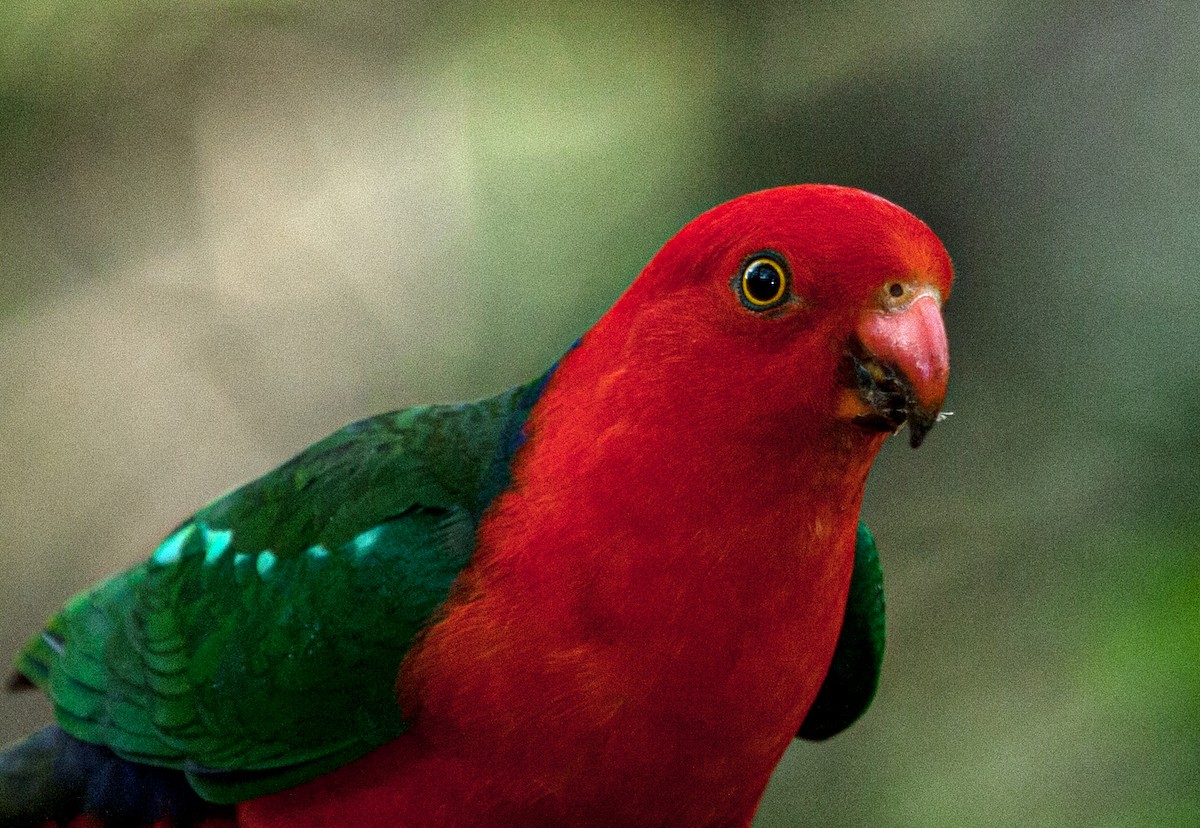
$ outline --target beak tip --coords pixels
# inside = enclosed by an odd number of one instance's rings
[[[923,443],[926,436],[927,436],[928,430],[919,430],[914,428],[910,428],[910,447],[914,450],[918,449]]]
[[[920,412],[914,411],[910,416],[908,424],[909,432],[909,439],[910,447],[915,450],[921,446],[932,427],[936,421],[936,415],[931,417],[926,415],[923,411]]]

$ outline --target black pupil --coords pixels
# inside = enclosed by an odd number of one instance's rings
[[[781,285],[781,275],[775,267],[765,262],[760,262],[752,266],[745,277],[745,289],[750,298],[759,302],[770,302],[779,296]]]
[[[904,290],[903,286],[898,283],[892,283],[889,288],[889,292],[892,297],[898,298],[903,295]]]

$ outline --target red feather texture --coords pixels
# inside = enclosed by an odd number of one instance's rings
[[[859,427],[837,412],[846,388],[843,360],[855,321],[893,278],[927,285],[948,296],[952,269],[941,243],[921,221],[883,199],[850,188],[797,186],[755,193],[719,206],[690,223],[658,253],[628,291],[563,360],[526,426],[529,438],[514,462],[514,483],[485,514],[475,555],[444,612],[402,666],[397,688],[414,729],[391,745],[303,787],[241,806],[244,825],[746,825],[768,780],[817,693],[832,657],[848,591],[857,521],[867,473],[885,435]],[[748,255],[771,249],[789,263],[795,300],[763,314],[745,308],[732,287]]]

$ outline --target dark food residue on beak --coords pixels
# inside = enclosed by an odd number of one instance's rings
[[[894,432],[907,422],[910,433],[910,446],[915,449],[920,446],[929,431],[937,420],[938,411],[926,409],[918,404],[910,384],[904,376],[889,365],[861,352],[857,354],[852,352],[848,354],[849,365],[853,374],[853,383],[871,412],[855,417],[856,424],[868,429]]]

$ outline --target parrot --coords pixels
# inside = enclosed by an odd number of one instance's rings
[[[320,826],[745,826],[751,823],[772,772],[793,739],[824,740],[854,724],[876,696],[886,637],[880,555],[860,515],[868,473],[885,440],[904,429],[916,449],[939,418],[950,376],[944,309],[954,275],[946,248],[925,222],[880,196],[848,186],[800,183],[745,194],[700,214],[666,242],[609,310],[547,371],[530,382],[473,402],[416,406],[351,423],[260,478],[216,499],[176,527],[143,561],[74,596],[17,655],[9,690],[40,689],[52,703],[55,722],[0,754],[0,827],[313,828]]]

